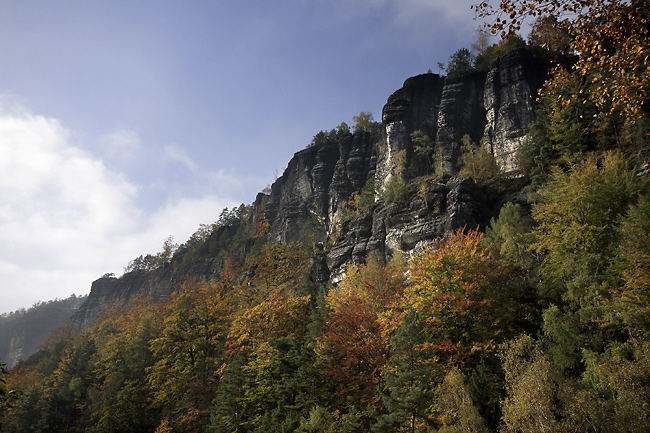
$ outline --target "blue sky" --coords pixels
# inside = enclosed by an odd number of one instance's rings
[[[318,131],[331,129],[362,111],[371,111],[378,121],[387,98],[407,77],[433,70],[459,48],[471,46],[479,26],[469,2],[441,0],[250,0],[26,1],[0,0],[0,313],[31,306],[34,302],[89,292],[91,282],[108,271],[120,275],[128,261],[141,254],[158,252],[169,235],[181,244],[203,223],[215,222],[223,208],[249,202],[282,171],[293,154],[306,146]]]

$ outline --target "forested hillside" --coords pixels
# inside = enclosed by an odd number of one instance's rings
[[[68,323],[50,336],[43,349],[2,376],[2,431],[15,432],[555,432],[647,432],[650,428],[650,131],[648,114],[650,17],[645,1],[618,2],[601,0],[546,2],[530,0],[489,9],[487,2],[478,5],[480,13],[496,17],[494,30],[516,28],[522,15],[544,12],[537,20],[528,43],[513,34],[496,45],[482,47],[479,56],[465,59],[462,49],[449,60],[451,83],[473,83],[513,48],[554,66],[540,92],[528,133],[510,139],[517,146],[514,153],[477,141],[469,133],[443,148],[423,129],[410,134],[408,147],[381,161],[385,154],[367,147],[369,140],[381,142],[383,131],[367,116],[359,115],[353,134],[344,123],[333,132],[317,134],[308,149],[298,154],[287,172],[299,172],[302,163],[346,143],[357,143],[360,155],[377,159],[377,170],[347,184],[344,206],[335,210],[338,231],[310,222],[289,242],[275,223],[283,199],[277,191],[292,178],[285,177],[252,205],[225,212],[216,224],[204,226],[180,248],[167,243],[163,252],[135,260],[120,279],[99,280],[98,292],[127,281],[119,297],[97,296],[98,315]],[[366,232],[405,220],[451,221],[478,195],[488,204],[471,210],[483,213],[473,226],[457,227],[425,242],[413,242],[408,254],[385,247],[368,252],[363,260],[350,260],[344,272],[324,281],[319,270],[345,246],[353,257],[357,245],[345,241]],[[135,282],[156,280],[174,286],[170,293],[135,291]],[[384,113],[384,125],[404,106],[404,89]],[[577,21],[563,21],[556,3],[581,18]],[[609,74],[620,66],[625,72]]]

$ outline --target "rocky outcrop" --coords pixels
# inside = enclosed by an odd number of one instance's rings
[[[484,97],[484,104],[486,112],[486,123],[483,135],[485,139],[485,144],[492,153],[503,171],[507,173],[516,173],[517,167],[516,152],[528,133],[529,127],[534,119],[534,110],[536,105],[537,91],[541,86],[544,78],[544,70],[530,53],[524,49],[518,49],[507,53],[494,61],[486,78]]]
[[[316,242],[324,242],[341,220],[343,206],[353,192],[359,191],[374,172],[374,156],[375,149],[372,134],[365,132],[359,132],[354,134],[346,133],[321,145],[307,148],[295,154],[284,173],[272,186],[263,214],[270,225],[269,237],[271,241],[287,244],[303,240],[308,231],[315,236]]]
[[[402,87],[389,97],[382,113],[380,133],[336,131],[295,154],[284,172],[272,186],[269,194],[259,194],[254,204],[253,224],[261,214],[268,225],[267,238],[270,242],[289,244],[301,241],[313,242],[316,248],[312,271],[313,279],[319,282],[340,281],[348,264],[362,261],[369,252],[377,250],[389,258],[398,253],[412,255],[429,242],[463,226],[473,227],[487,222],[491,215],[482,190],[471,181],[456,178],[462,138],[466,135],[492,152],[503,171],[516,176],[516,153],[534,117],[535,96],[542,81],[544,67],[527,50],[521,49],[511,52],[493,62],[488,71],[476,71],[445,77],[430,73],[407,79]],[[130,273],[118,279],[101,279],[94,282],[89,298],[74,319],[82,326],[92,322],[103,307],[111,302],[127,302],[137,294],[147,291],[156,300],[170,293],[177,281],[190,275],[196,278],[213,278],[218,270],[217,248],[210,247],[192,259],[190,266],[181,272],[176,265],[182,261],[182,251],[176,253],[170,266],[152,271]],[[434,142],[438,180],[430,179],[403,204],[383,205],[380,199],[390,179],[399,172],[395,159],[403,159],[406,165],[415,157],[411,135],[419,129]],[[353,218],[346,206],[352,194],[360,191],[370,179],[374,179],[376,201],[364,215]],[[224,226],[210,236],[211,245],[229,238],[232,227]]]
[[[345,222],[341,225],[332,248],[323,255],[328,269],[331,282],[336,283],[342,279],[349,263],[361,263],[371,251],[379,251],[388,260],[398,253],[403,253],[408,257],[421,251],[423,247],[453,230],[461,227],[474,228],[485,222],[485,217],[490,214],[482,189],[476,186],[471,179],[459,179],[455,177],[449,177],[444,181],[429,180],[421,193],[411,199],[407,205],[378,205],[368,214]]]
[[[330,240],[331,249],[317,254],[319,276],[328,274],[334,283],[340,279],[348,263],[361,261],[370,251],[380,250],[388,257],[398,251],[410,255],[421,245],[459,227],[477,225],[488,214],[476,184],[448,176],[457,173],[462,139],[467,134],[474,143],[482,143],[493,155],[504,172],[516,175],[516,152],[534,119],[535,96],[541,83],[543,66],[525,48],[510,52],[493,62],[488,71],[474,71],[445,78],[431,73],[407,79],[402,88],[390,95],[382,113],[383,134],[375,148],[365,135],[347,136],[334,143],[299,152],[290,163],[284,174],[273,187],[266,213],[267,220],[271,223],[272,240],[291,243],[303,238],[308,220],[317,221],[321,231],[320,241]],[[381,195],[389,181],[397,172],[395,157],[400,151],[408,164],[414,152],[410,134],[419,130],[434,140],[436,164],[445,176],[446,182],[430,182],[422,192],[405,206],[375,206],[373,213],[348,221],[342,221],[341,210],[352,193],[359,190],[367,179],[374,174],[377,194]]]
[[[482,143],[495,157],[501,169],[508,174],[516,174],[516,151],[526,135],[534,118],[535,98],[544,78],[545,64],[537,59],[528,51],[522,48],[507,53],[493,62],[488,71],[473,71],[442,78],[435,74],[425,74],[406,80],[403,87],[390,96],[384,108],[382,117],[386,130],[385,151],[379,155],[378,178],[387,179],[379,182],[381,190],[392,175],[390,161],[392,156],[404,149],[409,160],[412,155],[411,133],[420,130],[435,141],[435,163],[444,173],[453,174],[457,173],[462,137],[467,134],[474,143]]]
[[[395,173],[394,157],[403,150],[407,159],[412,156],[412,148],[410,138],[410,134],[416,130],[420,130],[430,137],[435,137],[438,129],[438,117],[444,89],[445,79],[435,74],[424,74],[407,79],[402,88],[393,93],[388,99],[382,113],[382,121],[385,131],[385,139],[378,156],[376,172],[377,189],[382,192],[390,179]]]
[[[171,262],[164,266],[150,270],[137,270],[126,273],[119,278],[111,277],[103,277],[93,282],[89,296],[79,309],[69,319],[79,327],[84,327],[93,323],[100,312],[109,306],[121,307],[125,306],[137,296],[145,295],[154,300],[161,300],[170,295],[180,281],[188,278],[201,279],[210,277],[213,273],[213,265],[216,258],[207,254],[199,257],[195,260],[181,272],[176,271],[183,257],[183,252],[181,249]]]

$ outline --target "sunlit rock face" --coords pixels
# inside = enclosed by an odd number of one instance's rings
[[[535,97],[546,69],[526,50],[515,50],[494,61],[488,70],[470,72],[444,77],[431,73],[411,77],[389,97],[383,109],[380,131],[375,134],[361,131],[337,133],[296,153],[268,193],[260,193],[253,204],[255,215],[262,215],[268,224],[267,239],[272,243],[314,243],[312,278],[319,283],[336,283],[342,279],[349,264],[363,261],[369,252],[378,251],[388,259],[398,253],[408,258],[432,241],[459,227],[474,227],[487,223],[491,215],[482,190],[471,181],[456,178],[462,138],[466,135],[492,152],[503,171],[513,176],[517,175],[516,153],[534,118]],[[113,301],[126,302],[137,294],[145,292],[153,295],[154,299],[166,296],[178,282],[187,277],[174,272],[174,262],[182,260],[176,254],[169,267],[149,272],[134,272],[118,279],[98,280],[93,285],[90,297],[75,317],[79,324],[91,323],[103,307]],[[429,179],[416,195],[403,204],[383,205],[381,198],[388,182],[396,173],[395,156],[402,151],[407,166],[414,152],[411,134],[418,130],[430,137],[435,147],[435,165],[441,169],[437,180]],[[352,218],[345,214],[345,207],[352,194],[360,191],[371,177],[375,180],[375,203],[366,214]],[[219,259],[208,252],[194,259],[188,272],[193,279],[214,278],[220,268]],[[225,236],[229,227],[222,227],[212,237]]]
[[[541,87],[545,71],[529,52],[523,49],[518,49],[505,54],[493,62],[487,75],[484,94],[484,104],[486,111],[486,122],[484,130],[485,145],[491,150],[502,171],[508,174],[516,174],[518,169],[517,162],[517,151],[524,140],[535,117],[534,112],[536,104],[537,90]]]
[[[412,147],[410,135],[413,131],[420,130],[431,138],[435,137],[438,126],[439,108],[441,104],[445,79],[435,74],[424,74],[407,79],[402,88],[393,93],[389,98],[382,112],[382,121],[385,132],[385,138],[379,149],[376,172],[376,183],[378,191],[383,191],[386,185],[395,172],[394,158],[398,152],[405,151],[407,160],[412,156]]]

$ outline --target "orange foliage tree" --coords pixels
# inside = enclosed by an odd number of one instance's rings
[[[249,257],[244,270],[246,277],[242,283],[235,287],[230,295],[231,301],[236,308],[241,309],[249,308],[262,302],[275,293],[297,293],[309,274],[309,255],[301,244],[287,245],[263,245],[257,253]]]
[[[455,365],[462,369],[475,361],[478,355],[486,351],[493,351],[497,342],[505,337],[512,329],[512,311],[511,290],[517,275],[514,269],[504,266],[496,253],[482,246],[483,235],[476,230],[465,231],[461,229],[453,233],[445,239],[434,242],[426,252],[413,259],[409,276],[411,283],[405,291],[404,307],[413,309],[422,321],[426,341],[439,363]]]
[[[388,334],[391,324],[389,313],[399,304],[405,285],[404,267],[395,263],[384,266],[376,256],[370,256],[367,264],[349,268],[346,276],[338,288],[330,290],[326,298],[328,310],[324,322],[324,328],[319,341],[319,353],[326,375],[334,380],[339,384],[336,392],[347,397],[359,398],[364,402],[377,402],[379,398],[377,387],[388,353]]]
[[[621,110],[632,123],[641,116],[648,116],[650,109],[648,102],[650,95],[650,16],[647,0],[499,0],[495,7],[490,0],[485,0],[473,6],[481,17],[495,19],[487,25],[495,32],[501,32],[502,37],[519,30],[526,17],[551,16],[558,18],[558,26],[572,38],[571,48],[580,55],[574,70],[594,84],[593,100],[602,108],[609,110]]]

